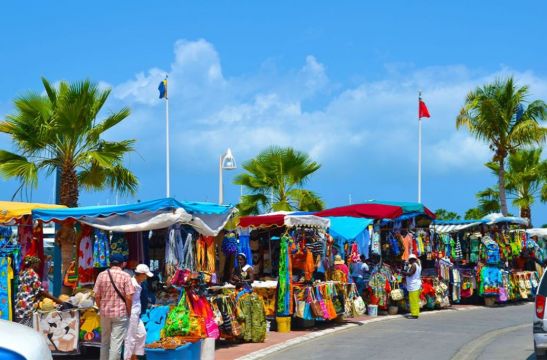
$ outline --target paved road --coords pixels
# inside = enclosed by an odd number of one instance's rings
[[[374,359],[415,360],[439,359],[464,360],[479,359],[483,360],[504,359],[513,360],[524,359],[533,360],[532,319],[533,304],[527,303],[496,308],[484,308],[465,311],[448,311],[426,314],[418,320],[404,319],[404,318],[369,324],[303,343],[272,355],[266,358],[270,360],[281,359],[315,360],[326,359]]]

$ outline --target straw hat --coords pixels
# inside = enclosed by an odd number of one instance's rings
[[[410,254],[408,258],[409,261],[413,259],[416,260],[418,259],[416,255],[414,254]]]
[[[334,265],[340,265],[344,264],[344,261],[340,255],[336,255],[334,259]]]

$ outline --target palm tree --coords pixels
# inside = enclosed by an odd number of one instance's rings
[[[440,208],[442,209],[438,209],[435,211],[436,219],[439,220],[458,220],[462,217],[455,212],[454,212],[444,209]]]
[[[78,205],[80,187],[97,190],[107,187],[122,193],[135,193],[138,183],[136,176],[123,165],[124,156],[134,150],[135,140],[107,141],[101,138],[104,133],[118,124],[130,115],[130,110],[126,108],[108,114],[101,120],[97,119],[111,91],[98,89],[97,85],[87,80],[73,83],[61,82],[57,88],[53,87],[47,79],[41,78],[46,94],[30,93],[15,100],[15,113],[7,116],[5,121],[0,122],[0,131],[11,136],[16,152],[0,150],[0,174],[7,178],[16,178],[25,186],[36,187],[38,183],[39,173],[43,171],[48,175],[60,171],[60,203],[72,208]],[[70,261],[72,247],[61,244],[63,253],[63,265]]]
[[[476,196],[479,204],[478,208],[483,214],[483,216],[493,213],[499,213],[501,209],[500,204],[500,193],[497,186],[492,186],[494,187],[489,187],[477,193]]]
[[[296,210],[307,211],[317,211],[324,208],[324,203],[315,192],[301,188],[309,180],[310,176],[320,168],[319,164],[311,160],[308,155],[290,148],[282,148],[273,146],[263,151],[254,158],[244,163],[243,167],[248,173],[238,175],[234,180],[234,184],[245,186],[250,194],[244,195],[238,207],[242,215],[258,214],[264,211],[292,211]]]
[[[547,202],[547,160],[542,160],[542,148],[534,149],[519,150],[509,156],[508,161],[508,167],[506,175],[506,188],[508,192],[513,200],[513,205],[519,207],[520,211],[520,216],[531,220],[531,207],[537,197],[543,202]],[[486,164],[491,169],[496,173],[499,167],[498,163],[491,162]]]
[[[547,136],[547,129],[541,126],[539,122],[544,120],[546,116],[547,106],[542,100],[528,102],[529,90],[527,86],[517,88],[512,77],[504,81],[496,81],[478,88],[468,94],[464,104],[457,118],[456,124],[457,128],[466,127],[477,139],[487,142],[494,153],[493,161],[499,163],[498,174],[498,182],[501,211],[505,216],[507,213],[506,183],[505,176],[505,161],[508,155],[528,145],[543,144]]]

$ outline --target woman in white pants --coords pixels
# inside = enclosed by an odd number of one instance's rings
[[[140,318],[141,310],[141,305],[140,296],[142,288],[141,285],[147,278],[153,276],[148,266],[144,264],[139,264],[135,269],[135,274],[131,279],[133,285],[135,289],[135,293],[133,295],[133,299],[130,319],[124,347],[124,360],[137,360],[137,356],[141,356],[144,355],[144,349],[146,337],[146,331],[143,323]]]

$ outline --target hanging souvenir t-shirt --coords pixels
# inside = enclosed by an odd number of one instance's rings
[[[81,229],[81,238],[78,253],[78,282],[80,286],[85,285],[93,284],[93,277],[94,273],[93,262],[93,252],[92,237],[93,228],[83,225]]]
[[[96,239],[93,248],[93,266],[96,268],[104,268],[109,267],[110,263],[109,261],[110,257],[110,247],[107,235],[103,231],[97,230],[95,231]]]
[[[112,238],[110,245],[110,250],[111,254],[117,254],[121,255],[126,259],[130,258],[129,257],[129,251],[127,241],[125,238],[123,233],[113,233]]]

